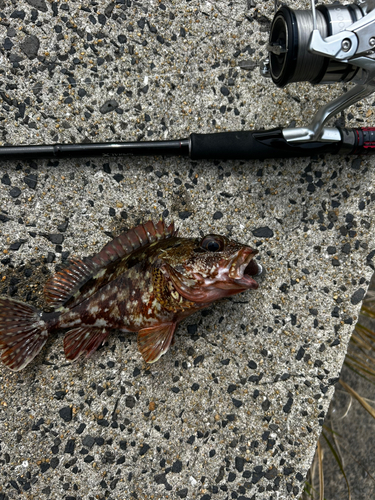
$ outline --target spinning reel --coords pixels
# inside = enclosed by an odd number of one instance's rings
[[[277,86],[282,87],[292,82],[308,82],[315,84],[342,82],[353,82],[357,85],[343,95],[319,109],[308,127],[284,129],[283,134],[287,142],[315,141],[332,141],[338,138],[338,129],[323,128],[329,118],[369,95],[375,91],[375,0],[357,0],[355,4],[343,5],[336,2],[330,5],[320,5],[315,8],[315,1],[311,0],[311,10],[295,10],[283,5],[278,11],[275,0],[275,14],[271,27],[268,47],[269,57],[262,62],[261,73],[265,76],[270,77]]]

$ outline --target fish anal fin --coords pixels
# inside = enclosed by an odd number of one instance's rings
[[[87,358],[91,356],[104,342],[110,333],[109,330],[103,328],[81,327],[70,330],[67,332],[64,338],[64,351],[67,360],[74,361],[83,355]]]
[[[176,323],[164,323],[152,327],[148,327],[140,330],[137,337],[138,348],[145,362],[150,363],[156,362],[161,356],[167,352],[172,342],[172,341],[176,327]]]

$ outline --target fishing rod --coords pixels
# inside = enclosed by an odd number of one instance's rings
[[[261,75],[271,78],[279,88],[293,82],[309,82],[313,84],[324,84],[340,82],[351,82],[356,84],[349,91],[321,107],[314,116],[310,124],[304,127],[277,128],[269,130],[227,132],[203,134],[193,133],[186,139],[160,141],[122,142],[12,146],[0,146],[0,160],[14,160],[52,158],[70,158],[131,155],[144,156],[186,156],[193,160],[208,159],[236,159],[249,160],[258,159],[304,157],[318,154],[353,155],[375,154],[375,127],[347,128],[324,126],[329,119],[375,91],[375,0],[360,0],[348,5],[336,4],[315,6],[315,1],[311,0],[311,10],[294,10],[286,6],[276,9],[279,1],[275,0],[275,14],[271,25],[268,47],[268,57],[261,62]]]

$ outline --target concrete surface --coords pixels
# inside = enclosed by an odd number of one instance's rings
[[[158,158],[124,158],[2,163],[0,177],[0,209],[1,293],[42,305],[42,288],[49,275],[72,255],[86,256],[100,249],[115,234],[144,218],[173,217],[183,235],[218,232],[258,247],[260,260],[267,272],[258,291],[223,301],[189,319],[179,327],[175,347],[156,364],[150,367],[142,364],[133,335],[113,335],[105,347],[89,360],[72,366],[64,360],[61,335],[51,340],[32,365],[16,375],[1,366],[0,399],[1,438],[0,500],[17,498],[114,499],[293,499],[300,495],[354,325],[372,273],[374,250],[374,176],[371,158],[313,158],[249,163]],[[0,141],[12,144],[178,138],[195,131],[208,132],[306,123],[321,104],[344,91],[338,86],[314,88],[306,84],[293,84],[282,91],[260,77],[256,66],[265,54],[272,2],[243,2],[156,1],[138,2],[123,0],[113,3],[31,0],[20,2],[0,0],[1,59],[1,86]],[[349,127],[368,122],[372,111],[371,101],[353,107],[341,118]]]

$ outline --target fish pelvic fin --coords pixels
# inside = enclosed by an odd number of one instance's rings
[[[110,332],[105,328],[79,327],[71,330],[67,332],[64,338],[64,351],[67,360],[74,361],[82,356],[89,357],[104,343]]]
[[[175,323],[166,323],[151,327],[146,328],[139,330],[137,338],[138,348],[145,362],[150,363],[156,362],[161,356],[167,352],[171,344],[177,324]]]
[[[46,342],[49,335],[49,327],[47,323],[41,319],[40,312],[32,306],[13,299],[5,298],[0,298],[0,359],[7,367],[14,371],[20,371],[30,363],[39,353]]]

